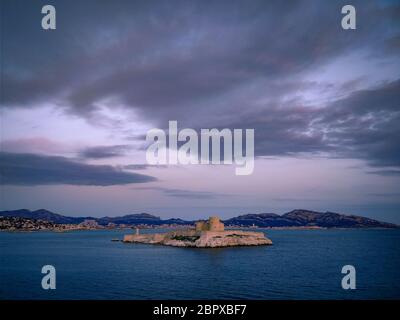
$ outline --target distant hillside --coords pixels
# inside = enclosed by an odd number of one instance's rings
[[[0,216],[7,217],[18,217],[22,218],[31,219],[42,220],[58,224],[78,224],[82,222],[86,219],[93,219],[86,217],[71,217],[60,215],[44,209],[40,209],[35,211],[31,211],[26,209],[19,209],[21,210],[4,211],[0,211]]]
[[[273,213],[249,214],[238,216],[224,221],[225,225],[229,225],[249,227],[249,226],[266,227],[314,227],[337,228],[394,228],[399,227],[397,225],[359,216],[342,214],[330,212],[319,212],[307,210],[297,209],[281,215]],[[146,213],[132,214],[115,217],[104,217],[100,218],[86,217],[69,217],[54,213],[43,209],[32,211],[25,209],[10,211],[0,211],[0,216],[7,217],[18,217],[22,218],[43,220],[58,224],[78,224],[88,219],[94,220],[101,225],[106,225],[110,223],[119,224],[134,225],[145,224],[149,225],[176,224],[180,225],[193,224],[195,221],[188,221],[180,219],[168,219],[164,220],[159,217]]]
[[[314,227],[337,228],[394,228],[399,226],[393,224],[379,221],[359,216],[342,214],[330,212],[319,212],[307,210],[297,209],[284,214],[280,216],[272,213],[252,214],[243,215],[224,221],[227,224],[245,226],[250,226],[254,225],[260,227]]]
[[[131,214],[122,216],[114,217],[108,217],[100,218],[96,219],[97,222],[102,225],[107,225],[108,223],[123,224],[144,224],[155,225],[162,224],[162,219],[161,221],[160,217],[155,216],[145,213],[142,213],[138,214]]]
[[[227,225],[231,225],[250,226],[254,225],[260,227],[278,227],[295,226],[299,225],[289,219],[285,218],[282,216],[272,213],[262,213],[260,214],[249,214],[243,215],[226,220],[223,222]]]

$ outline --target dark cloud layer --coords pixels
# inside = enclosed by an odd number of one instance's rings
[[[188,199],[214,199],[222,195],[220,194],[211,192],[201,191],[179,190],[181,189],[165,189],[164,192],[168,196],[181,198]]]
[[[371,166],[400,166],[400,79],[371,89],[355,91],[346,97],[337,100],[322,108],[303,107],[283,108],[268,108],[268,113],[264,111],[243,117],[240,122],[229,124],[230,127],[244,127],[255,128],[256,144],[256,154],[260,156],[289,155],[304,152],[328,152],[334,156],[361,159],[368,161]]]
[[[128,106],[137,109],[145,116],[152,118],[182,118],[182,108],[189,108],[194,112],[194,106],[198,105],[209,110],[213,109],[212,99],[222,98],[254,81],[263,80],[281,80],[322,64],[330,59],[363,45],[376,45],[385,39],[386,32],[384,26],[390,23],[396,10],[386,10],[377,5],[363,2],[358,8],[361,27],[354,33],[342,32],[340,25],[340,10],[343,1],[320,2],[296,1],[285,2],[279,1],[221,1],[212,2],[196,1],[142,1],[93,2],[87,1],[74,5],[56,1],[54,5],[58,7],[59,27],[52,35],[36,27],[38,15],[34,14],[39,3],[31,3],[29,8],[20,12],[17,8],[29,5],[18,1],[6,1],[4,61],[8,64],[4,76],[5,89],[3,100],[5,104],[22,106],[27,102],[55,99],[61,101],[74,112],[85,115],[90,114],[99,100],[115,95]],[[24,48],[35,49],[29,58],[21,57]],[[15,14],[25,23],[17,27]],[[13,39],[6,39],[12,34]]]
[[[386,84],[376,88],[357,91],[345,98],[335,102],[322,113],[322,118],[316,122],[316,126],[324,127],[326,143],[334,147],[338,153],[349,157],[365,159],[373,166],[400,166],[400,80]]]
[[[382,169],[383,170],[379,170],[369,171],[366,173],[373,174],[384,176],[389,176],[391,177],[396,176],[400,176],[400,170],[396,170]]]
[[[171,188],[157,187],[143,187],[139,188],[134,188],[137,190],[152,190],[159,191],[163,192],[166,196],[179,198],[190,199],[201,199],[199,200],[208,199],[215,199],[222,196],[229,196],[229,194],[219,193],[216,192],[200,191],[187,190]]]
[[[169,166],[165,165],[159,165],[141,164],[128,164],[130,165],[126,165],[122,166],[123,169],[130,170],[144,170],[150,168],[166,168]]]
[[[288,106],[274,105],[266,105],[261,110],[245,113],[239,119],[233,118],[225,122],[214,123],[218,129],[227,128],[255,128],[255,152],[257,156],[288,156],[305,153],[311,153],[334,157],[361,159],[367,161],[371,166],[382,167],[400,167],[400,80],[392,82],[386,83],[374,88],[354,91],[349,95],[331,102],[324,107],[297,105]]]
[[[89,147],[82,150],[79,154],[81,157],[89,159],[99,159],[116,157],[124,155],[126,151],[131,147],[127,145],[115,145],[113,146],[103,146]]]
[[[0,152],[0,180],[2,185],[50,185],[57,184],[80,185],[102,186],[121,185],[135,183],[141,183],[155,181],[156,179],[151,176],[133,173],[128,173],[107,165],[92,165],[76,162],[64,157],[59,157],[30,154],[21,154]]]
[[[165,128],[168,120],[179,120],[179,126],[198,128],[256,128],[256,156],[292,155],[302,153],[325,153],[331,156],[365,159],[372,166],[400,166],[399,125],[399,81],[376,84],[371,88],[356,89],[365,83],[361,79],[338,89],[337,97],[325,103],[306,103],[298,96],[311,87],[323,91],[330,89],[317,82],[309,82],[304,79],[306,74],[351,53],[360,52],[380,61],[388,59],[399,68],[398,54],[400,7],[397,2],[375,1],[352,1],[357,10],[357,30],[346,32],[340,28],[341,8],[347,1],[228,1],[86,1],[77,3],[54,1],[58,14],[57,32],[44,32],[39,27],[41,2],[5,1],[3,62],[5,66],[3,74],[3,105],[8,108],[24,108],[44,102],[50,102],[88,120],[96,116],[99,102],[112,98],[130,111],[134,111],[142,118]],[[92,148],[83,151],[82,156],[88,158],[106,158],[122,154],[124,149],[117,146]]]

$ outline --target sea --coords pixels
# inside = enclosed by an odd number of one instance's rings
[[[133,230],[112,230],[60,232],[0,232],[0,300],[72,299],[76,300],[87,299],[256,299],[264,300],[289,299],[400,299],[400,229],[390,229],[265,230],[256,229],[264,232],[273,242],[273,246],[218,248],[184,248],[142,244],[132,244],[110,241],[121,238]],[[56,274],[55,281],[56,289],[42,289],[42,267],[46,265],[54,266]],[[342,267],[351,264],[355,269],[355,289],[342,289]],[[159,232],[163,230],[147,230],[144,232]]]

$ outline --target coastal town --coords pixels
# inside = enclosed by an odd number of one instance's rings
[[[13,232],[22,231],[26,232],[39,231],[46,231],[61,232],[83,230],[103,230],[136,228],[145,229],[156,229],[183,228],[188,227],[191,225],[171,224],[152,225],[146,224],[121,224],[109,223],[103,226],[94,220],[88,219],[78,224],[54,223],[46,220],[38,219],[33,219],[17,217],[6,217],[0,216],[0,231],[6,231]]]
[[[30,219],[18,217],[0,217],[0,231],[51,231],[60,232],[76,230],[91,230],[101,228],[97,224],[93,224],[91,220],[77,225],[73,224],[58,224],[50,222],[45,220],[35,219]]]

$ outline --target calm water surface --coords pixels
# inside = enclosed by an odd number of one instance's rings
[[[111,238],[121,238],[126,231],[87,231],[63,233],[0,233],[0,299],[391,299],[400,298],[400,230],[268,230],[267,235],[274,242],[273,246],[202,249],[180,248],[139,244],[124,244],[120,242],[111,242]],[[344,291],[341,287],[341,267],[348,264],[355,265],[357,272],[357,289]],[[41,286],[41,267],[47,264],[55,266],[57,271],[57,290],[43,290]]]

